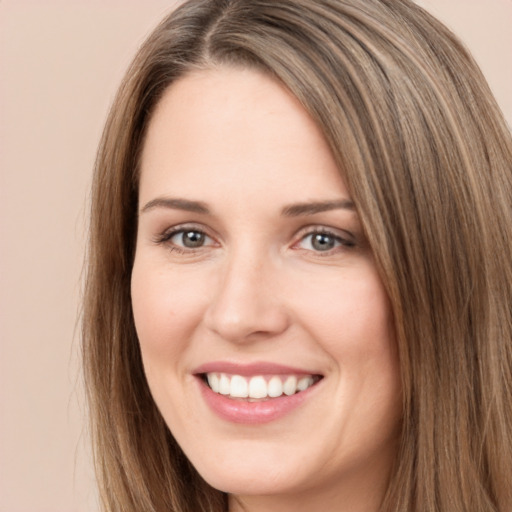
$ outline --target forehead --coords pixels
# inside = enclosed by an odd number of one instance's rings
[[[252,193],[280,193],[283,201],[296,199],[293,195],[299,193],[311,196],[303,199],[338,197],[345,189],[331,152],[320,130],[296,98],[282,85],[262,72],[248,69],[218,68],[190,73],[170,86],[158,104],[150,122],[142,154],[140,193],[142,197],[160,193],[213,196],[220,191],[223,198],[246,191]]]

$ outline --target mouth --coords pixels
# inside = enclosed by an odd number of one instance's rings
[[[199,374],[199,376],[206,385],[215,393],[230,399],[251,402],[256,402],[267,401],[286,396],[291,396],[305,391],[317,384],[323,377],[317,374],[266,374],[250,376],[218,372],[208,372]]]
[[[299,368],[295,368],[269,362],[238,363],[226,361],[213,361],[197,367],[193,374],[196,378],[203,399],[217,417],[234,424],[257,425],[271,422],[285,418],[294,411],[303,408],[303,404],[310,403],[317,394],[317,390],[324,379],[324,375]]]

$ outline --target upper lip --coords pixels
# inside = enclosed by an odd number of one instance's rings
[[[195,374],[204,374],[213,372],[244,376],[265,375],[322,375],[318,372],[309,370],[270,362],[263,362],[241,363],[225,361],[212,361],[201,365],[192,372]]]

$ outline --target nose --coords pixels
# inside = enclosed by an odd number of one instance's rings
[[[253,254],[249,256],[240,255],[229,260],[216,278],[216,289],[212,291],[212,298],[205,313],[204,320],[206,327],[224,339],[232,342],[241,343],[271,338],[283,333],[289,327],[289,317],[280,288],[279,270],[266,257],[258,257]]]

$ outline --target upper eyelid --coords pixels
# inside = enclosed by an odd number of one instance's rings
[[[349,248],[350,247],[356,246],[356,241],[351,240],[347,237],[343,237],[330,232],[324,231],[318,231],[316,232],[310,232],[298,238],[298,240],[291,245],[292,249],[298,250],[302,250],[316,252],[326,255],[337,249],[341,247]],[[310,249],[306,249],[298,246],[306,240],[311,237],[318,234],[324,234],[334,239],[337,244],[338,245],[328,250],[322,251],[318,251]]]
[[[318,233],[324,233],[334,237],[343,239],[355,244],[357,243],[357,239],[354,234],[347,230],[319,224],[311,224],[313,225],[304,226],[296,231],[292,238],[293,239],[292,246],[296,244],[306,237]],[[211,229],[199,223],[190,222],[186,222],[167,228],[154,237],[155,241],[159,242],[168,240],[180,232],[193,231],[200,232],[218,243],[220,237]]]
[[[209,235],[210,230],[199,224],[193,223],[184,223],[166,228],[162,233],[165,234],[167,233],[172,234],[181,232],[186,231],[195,231],[203,233]]]
[[[355,235],[351,231],[339,228],[332,227],[323,225],[311,225],[303,228],[298,231],[296,237],[300,239],[306,236],[318,233],[325,233],[338,238],[347,239],[355,244],[357,240]]]
[[[181,232],[194,231],[201,233],[215,241],[215,236],[211,234],[210,230],[206,229],[202,226],[194,223],[185,223],[170,227],[169,227],[160,232],[153,237],[156,242],[161,242],[170,240],[172,237]]]

